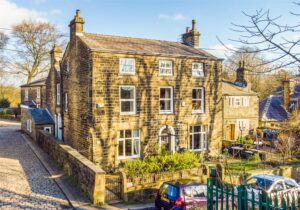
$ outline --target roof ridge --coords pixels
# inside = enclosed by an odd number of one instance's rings
[[[167,40],[153,39],[148,38],[134,37],[127,36],[115,35],[103,34],[95,33],[83,32],[83,34],[95,35],[102,36],[112,37],[121,38],[127,38],[132,39],[143,40],[156,41],[163,42],[172,43],[181,44],[188,47],[191,47],[189,46],[177,41],[171,41]],[[198,48],[193,48],[196,49]]]

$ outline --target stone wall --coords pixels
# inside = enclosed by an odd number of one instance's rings
[[[84,157],[76,150],[67,145],[62,143],[52,136],[43,131],[37,131],[37,144],[64,169],[65,172],[74,179],[81,188],[89,197],[94,204],[103,204],[105,196],[105,173],[100,167],[95,165],[90,161]]]
[[[152,200],[154,199],[159,188],[163,182],[181,179],[191,179],[200,182],[205,183],[208,177],[207,174],[203,174],[203,168],[192,168],[194,169],[189,169],[173,172],[168,172],[152,174],[145,175],[140,177],[132,178],[127,177],[125,173],[121,173],[123,190],[122,188],[123,193],[122,197],[124,201],[141,201]]]

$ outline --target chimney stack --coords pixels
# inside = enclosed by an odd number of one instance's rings
[[[73,40],[77,36],[75,35],[80,35],[83,31],[83,27],[84,23],[83,19],[80,14],[80,9],[79,11],[77,8],[76,13],[73,20],[71,21],[69,25],[70,29],[70,39]]]
[[[247,87],[247,81],[245,77],[246,77],[245,62],[243,61],[244,62],[239,62],[239,67],[236,71],[236,78],[235,83],[238,85],[242,87]]]
[[[50,53],[51,59],[51,65],[55,65],[58,64],[61,59],[62,51],[60,48],[55,45],[54,44],[53,48]]]
[[[290,81],[287,75],[286,75],[282,81],[282,88],[283,86],[282,95],[282,99],[284,108],[287,110],[289,109],[290,97]]]
[[[192,28],[190,31],[188,27],[186,29],[186,33],[182,34],[182,43],[195,48],[199,48],[199,42],[200,34],[197,30],[196,24],[196,20],[194,18],[192,21]]]

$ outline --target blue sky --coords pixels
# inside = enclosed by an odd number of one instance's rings
[[[230,30],[230,22],[245,24],[248,20],[242,15],[242,11],[252,13],[261,8],[270,9],[272,15],[283,15],[283,19],[287,21],[292,21],[288,13],[295,7],[290,0],[147,0],[49,0],[0,0],[0,1],[8,1],[15,4],[21,8],[25,8],[38,14],[35,15],[57,25],[67,34],[69,21],[73,18],[76,9],[80,9],[85,22],[85,31],[96,33],[118,35],[176,41],[184,31],[186,27],[191,25],[191,19],[196,18],[199,31],[201,32],[200,46],[204,48],[217,48],[220,44],[216,39],[217,35],[227,44],[227,39],[231,37],[237,37],[237,35]]]
[[[197,22],[197,26],[201,34],[200,41],[200,47],[205,49],[209,48],[211,53],[221,58],[225,58],[224,53],[224,48],[215,37],[218,36],[226,45],[233,46],[234,44],[227,39],[232,38],[237,38],[238,34],[230,30],[232,22],[239,24],[247,24],[247,19],[242,13],[242,11],[252,14],[257,10],[262,9],[269,9],[272,15],[277,16],[282,14],[282,21],[288,23],[297,23],[295,17],[289,15],[289,11],[295,11],[296,6],[292,4],[293,0],[0,0],[0,28],[10,28],[24,19],[44,20],[57,25],[65,34],[69,34],[68,24],[74,16],[76,9],[80,9],[85,22],[84,30],[87,32],[116,35],[145,38],[176,41],[180,40],[180,34],[184,33],[186,27],[191,26],[191,19],[196,18]],[[15,77],[11,83],[16,83]]]

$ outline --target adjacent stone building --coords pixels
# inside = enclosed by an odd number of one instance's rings
[[[20,86],[21,88],[21,104],[26,105],[37,107],[44,107],[46,102],[46,82],[45,84],[46,79],[44,78],[45,79],[40,79],[30,83]]]
[[[241,63],[236,72],[236,78],[235,82],[223,81],[222,85],[223,111],[223,140],[229,141],[235,141],[238,137],[248,135],[250,130],[254,131],[258,127],[259,119],[259,101],[258,94],[251,90],[251,84],[247,80],[246,72],[243,65]]]
[[[286,77],[282,79],[282,85],[276,88],[276,89],[272,95],[268,96],[262,100],[260,102],[259,108],[260,126],[266,128],[281,129],[283,124],[290,120],[290,117],[292,113],[298,114],[300,107],[300,91],[299,76],[290,79]]]
[[[61,61],[61,96],[63,124],[63,140],[91,160],[106,166],[116,166],[122,161],[129,159],[142,157],[165,148],[173,152],[183,148],[201,152],[208,152],[212,155],[219,153],[221,149],[222,129],[222,87],[221,77],[222,61],[199,48],[199,39],[200,35],[196,28],[196,21],[193,21],[193,28],[182,35],[182,43],[176,42],[135,38],[86,33],[83,29],[84,22],[78,10],[70,25],[70,39]]]
[[[56,46],[55,45],[50,53],[51,63],[51,65],[48,76],[46,80],[46,103],[45,107],[48,109],[51,114],[51,115],[54,120],[54,129],[53,133],[58,139],[62,140],[62,126],[62,116],[61,111],[62,113],[61,106],[62,102],[61,95],[61,81],[60,62],[62,54],[62,52],[60,48]],[[64,99],[67,100],[67,98]]]

